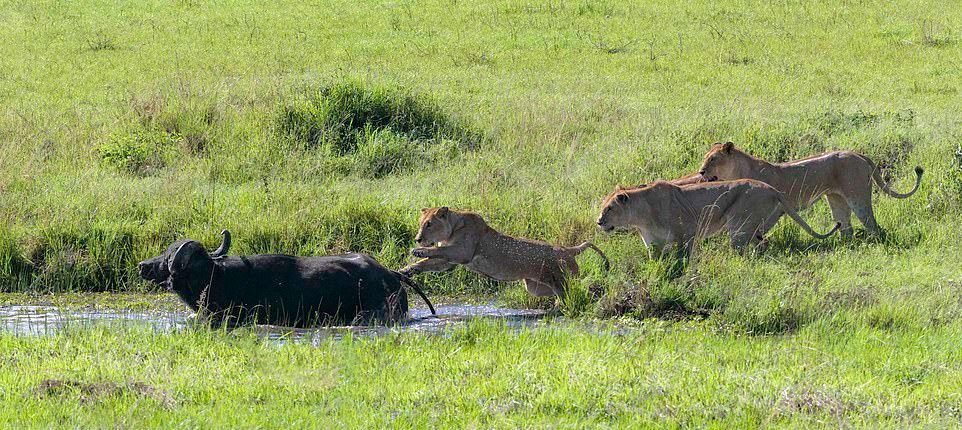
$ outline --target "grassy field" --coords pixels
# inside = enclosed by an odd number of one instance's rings
[[[959,336],[962,332],[957,324],[920,333],[869,328],[845,329],[828,322],[813,323],[792,337],[747,337],[715,332],[693,323],[644,323],[617,335],[614,326],[599,326],[597,330],[561,325],[515,333],[501,325],[479,322],[454,330],[443,337],[400,334],[376,338],[353,338],[312,344],[279,345],[263,341],[250,332],[182,331],[167,335],[134,329],[93,329],[37,339],[0,336],[0,405],[0,422],[5,428],[29,426],[47,428],[582,428],[696,427],[747,428],[767,426],[903,428],[922,424],[932,427],[957,427],[962,419]]]
[[[496,326],[475,328],[484,340],[465,348],[459,336],[354,341],[276,349],[241,336],[205,334],[137,335],[80,331],[46,339],[0,338],[5,361],[0,396],[8,406],[27,398],[36,423],[54,424],[60,415],[90,411],[86,423],[105,426],[106,415],[174,402],[151,417],[159,425],[231,418],[203,416],[217,392],[226,392],[225,414],[265,421],[273,408],[313,419],[311,412],[337,410],[333,424],[399,418],[454,425],[460,419],[488,424],[575,422],[673,419],[679,425],[705,422],[888,425],[959,423],[957,343],[962,311],[959,228],[962,212],[962,9],[939,1],[619,2],[317,2],[165,1],[122,3],[102,1],[32,2],[0,0],[0,291],[12,294],[148,290],[136,277],[135,262],[159,253],[173,240],[189,236],[214,247],[223,227],[235,233],[234,254],[368,252],[392,268],[409,263],[419,207],[444,205],[477,211],[502,232],[568,245],[591,239],[613,259],[610,273],[588,254],[580,259],[585,272],[561,310],[569,317],[589,319],[623,315],[646,322],[626,337],[559,331],[514,334]],[[814,240],[785,220],[772,232],[770,249],[762,255],[738,255],[720,238],[707,241],[690,261],[651,260],[637,234],[604,235],[594,225],[602,198],[615,187],[680,176],[695,170],[712,142],[728,140],[769,160],[785,160],[835,148],[861,151],[883,166],[899,190],[910,188],[916,164],[927,169],[920,192],[903,201],[876,194],[876,212],[887,238]],[[495,284],[462,271],[421,277],[432,295],[494,296],[515,307],[551,305],[528,298],[519,284]],[[163,396],[118,395],[94,406],[31,393],[45,377],[92,383],[146,383]],[[802,214],[819,231],[832,225],[825,202]],[[518,351],[542,351],[531,356],[532,375],[516,368]],[[272,360],[288,360],[281,381],[263,373]],[[206,369],[221,365],[234,374],[211,386]],[[459,374],[472,363],[484,363],[497,377]],[[301,379],[300,362],[320,363],[309,381]],[[807,399],[821,406],[779,406],[785,397]],[[888,372],[922,375],[906,386]],[[47,360],[45,354],[83,358],[76,363]],[[672,334],[650,340],[650,324]],[[285,399],[291,392],[316,401],[301,404]],[[398,382],[363,386],[366,377]],[[438,379],[424,377],[429,362]]]

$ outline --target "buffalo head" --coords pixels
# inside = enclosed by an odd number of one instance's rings
[[[212,253],[208,253],[204,247],[198,242],[193,240],[181,240],[173,243],[162,254],[138,263],[140,278],[153,282],[177,293],[188,303],[193,303],[206,285],[213,267],[215,259],[223,258],[229,250],[230,244],[230,233],[226,230],[222,230],[223,240],[220,246]],[[208,276],[204,277],[205,272]]]

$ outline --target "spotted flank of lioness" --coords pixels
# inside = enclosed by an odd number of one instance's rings
[[[574,258],[590,247],[601,256],[607,269],[609,265],[608,260],[602,251],[588,241],[574,247],[560,247],[539,241],[512,237],[500,233],[488,225],[480,215],[471,212],[452,210],[447,207],[436,207],[422,209],[419,230],[415,239],[419,247],[411,251],[413,255],[422,259],[402,269],[401,273],[412,275],[421,272],[435,272],[449,270],[460,264],[472,271],[502,281],[514,281],[523,280],[527,291],[534,296],[565,296],[567,277],[579,275],[579,266]]]

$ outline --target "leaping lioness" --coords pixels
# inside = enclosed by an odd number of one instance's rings
[[[415,238],[419,246],[411,251],[413,255],[422,259],[404,268],[400,272],[409,276],[417,273],[447,271],[462,263],[471,271],[502,281],[512,281],[523,280],[527,291],[534,296],[565,296],[567,276],[578,276],[580,270],[575,257],[590,247],[601,256],[607,270],[610,264],[604,253],[594,245],[587,241],[576,247],[559,247],[540,241],[511,237],[500,233],[489,226],[480,215],[469,212],[451,210],[447,207],[422,209],[419,230]]]

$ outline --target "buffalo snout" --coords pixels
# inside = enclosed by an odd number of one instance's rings
[[[142,279],[159,283],[165,280],[169,275],[166,269],[163,265],[162,259],[155,257],[138,263],[138,274]]]
[[[149,265],[145,262],[140,262],[138,265],[140,278],[141,277],[146,279],[150,275],[151,269]]]

